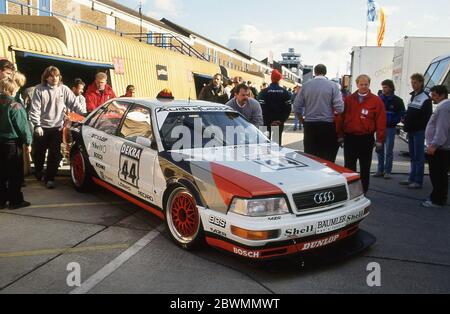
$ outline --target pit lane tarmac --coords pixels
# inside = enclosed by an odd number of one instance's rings
[[[27,200],[32,201],[33,207],[14,211],[0,210],[0,293],[179,293],[208,294],[249,293],[253,294],[294,293],[450,293],[450,247],[448,243],[450,232],[450,208],[438,209],[420,208],[420,200],[426,197],[430,187],[428,183],[425,189],[412,194],[397,184],[405,177],[400,175],[389,181],[372,179],[372,189],[368,195],[373,203],[371,214],[362,225],[363,230],[376,236],[378,240],[371,248],[338,257],[334,255],[322,255],[315,259],[291,258],[262,263],[256,263],[207,247],[195,252],[186,252],[176,247],[165,234],[162,221],[100,188],[86,195],[74,191],[68,178],[58,178],[58,189],[46,190],[41,183],[29,179],[24,190]],[[380,265],[381,287],[371,287],[367,286],[368,266],[371,262]],[[80,265],[82,288],[67,286],[73,263]],[[370,236],[363,233],[370,240]]]

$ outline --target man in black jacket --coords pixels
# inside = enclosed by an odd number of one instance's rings
[[[228,102],[228,95],[225,93],[224,88],[222,85],[222,75],[218,73],[219,74],[215,74],[211,83],[203,88],[200,93],[198,99],[211,102],[224,104]]]
[[[405,130],[408,134],[409,151],[411,158],[411,168],[409,178],[410,179],[400,182],[401,185],[406,185],[411,189],[418,189],[422,188],[423,184],[425,157],[424,148],[425,150],[425,130],[432,114],[432,101],[429,96],[424,90],[424,77],[420,74],[414,74],[411,78],[411,84],[414,91],[411,94],[412,98],[407,110],[406,115],[404,120]]]
[[[264,124],[267,128],[269,132],[269,139],[272,134],[272,127],[275,127],[275,136],[274,141],[279,143],[281,147],[282,143],[282,135],[284,128],[284,124],[289,117],[291,111],[292,103],[290,95],[288,91],[280,86],[279,82],[282,78],[282,74],[277,70],[273,70],[271,77],[272,83],[268,88],[260,92],[259,99],[263,113]]]

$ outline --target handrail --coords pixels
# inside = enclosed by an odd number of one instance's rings
[[[169,33],[129,33],[119,32],[115,30],[86,21],[78,19],[42,9],[29,4],[21,3],[15,0],[6,0],[7,3],[11,3],[20,6],[21,15],[30,15],[31,10],[35,10],[49,15],[65,19],[78,24],[83,24],[96,29],[97,30],[103,30],[116,33],[122,37],[127,36],[135,36],[131,38],[137,39],[142,42],[144,40],[147,44],[166,49],[175,50],[183,54],[196,57],[202,60],[209,61],[200,53],[187,43],[179,36],[175,36]],[[149,34],[151,34],[152,39],[161,39],[161,43],[148,42]],[[24,14],[24,8],[28,8],[28,14]],[[170,43],[163,42],[163,39],[170,40]],[[179,45],[173,44],[173,40],[177,41]]]

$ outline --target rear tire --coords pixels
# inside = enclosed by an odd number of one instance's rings
[[[200,247],[204,244],[204,234],[200,216],[194,196],[185,187],[176,187],[170,194],[164,209],[166,227],[172,240],[180,247],[186,250],[193,250]]]
[[[74,149],[71,155],[70,164],[71,181],[77,191],[81,192],[85,192],[89,190],[92,186],[92,176],[88,162],[86,162],[85,156],[79,147]]]

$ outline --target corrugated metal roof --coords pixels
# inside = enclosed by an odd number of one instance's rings
[[[21,30],[1,25],[0,26],[0,53],[5,56],[9,55],[8,49],[11,45],[14,48],[19,48],[22,50],[37,52],[62,56],[68,55],[67,47],[62,41],[54,37],[44,35]]]
[[[11,45],[18,50],[61,56],[93,62],[113,64],[113,58],[119,58],[123,59],[125,74],[117,74],[111,69],[111,81],[116,94],[120,95],[125,92],[125,87],[130,84],[136,85],[137,97],[155,97],[159,91],[165,88],[171,88],[176,99],[195,99],[198,92],[195,88],[193,73],[200,73],[211,76],[221,72],[218,65],[187,56],[165,49],[159,48],[128,38],[118,36],[111,32],[93,29],[88,27],[66,22],[54,17],[33,17],[21,16],[21,22],[27,31],[0,25],[0,50],[5,57],[9,56],[8,47]],[[251,80],[257,86],[263,82],[262,78],[244,72],[229,70],[229,76],[241,76],[246,80]],[[58,38],[37,33],[42,29],[43,18],[54,26]],[[167,67],[168,81],[157,80],[157,65]]]

